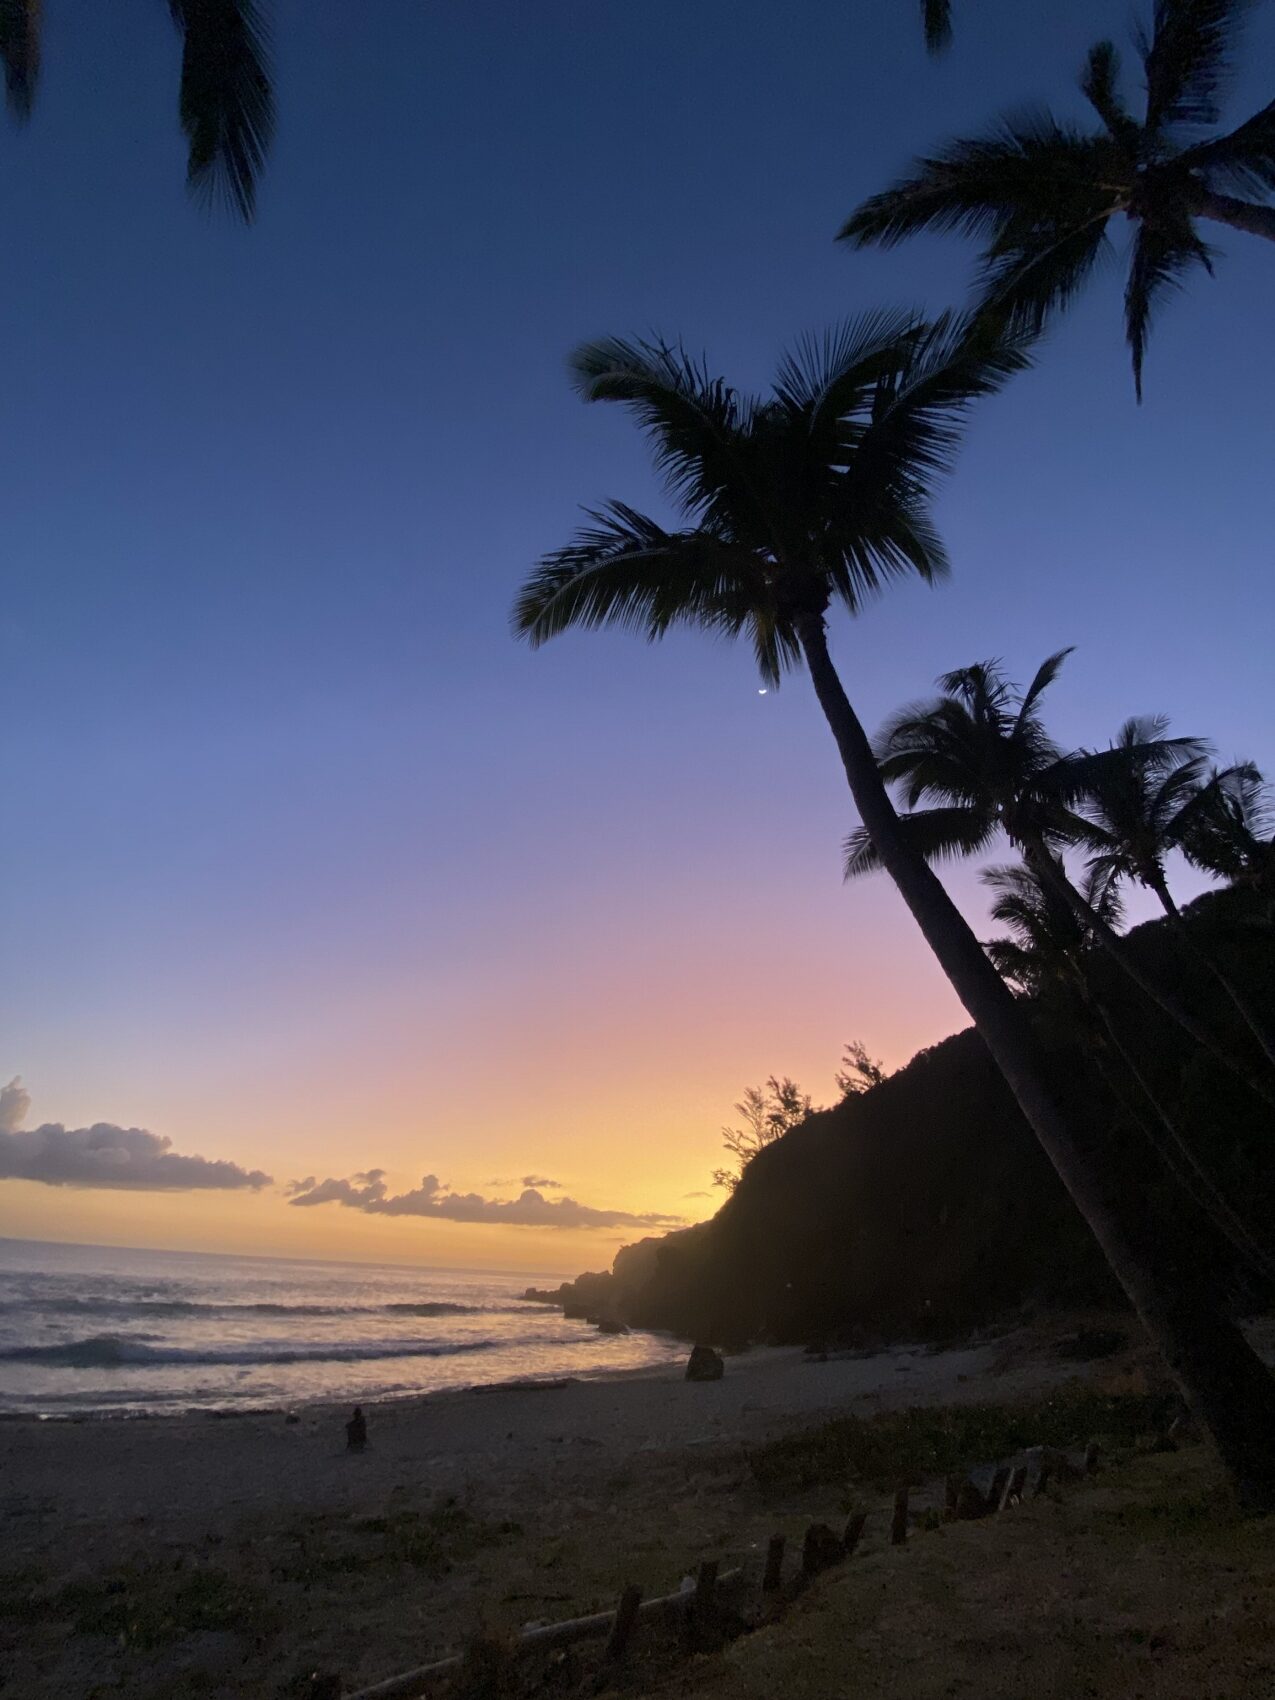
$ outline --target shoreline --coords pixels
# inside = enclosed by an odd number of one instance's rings
[[[827,1518],[843,1490],[831,1485],[770,1496],[755,1480],[749,1456],[768,1441],[841,1415],[865,1418],[910,1407],[1029,1400],[1080,1380],[1124,1392],[1143,1384],[1148,1354],[1123,1318],[1127,1346],[1095,1366],[1066,1360],[1058,1342],[1093,1319],[1057,1317],[994,1340],[935,1350],[914,1344],[817,1360],[798,1347],[762,1347],[728,1360],[721,1381],[686,1382],[683,1361],[573,1378],[471,1385],[364,1404],[370,1438],[365,1452],[345,1450],[346,1403],[316,1402],[288,1415],[278,1409],[220,1421],[201,1411],[174,1421],[47,1421],[31,1415],[0,1423],[0,1570],[21,1593],[24,1628],[0,1642],[13,1692],[67,1700],[109,1689],[147,1700],[198,1690],[220,1700],[278,1693],[290,1670],[336,1669],[351,1690],[453,1650],[480,1627],[497,1632],[605,1607],[629,1582],[661,1594],[703,1558],[746,1557],[778,1527],[795,1539],[812,1518]]]

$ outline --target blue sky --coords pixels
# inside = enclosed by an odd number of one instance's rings
[[[504,1168],[562,1168],[579,1187],[661,1210],[712,1166],[715,1130],[742,1086],[776,1068],[826,1095],[841,1040],[858,1034],[896,1063],[960,1018],[888,887],[840,887],[838,841],[852,823],[830,740],[802,679],[759,699],[746,654],[681,636],[653,652],[619,633],[568,638],[535,655],[509,640],[506,613],[521,573],[573,527],[578,504],[609,495],[659,506],[638,438],[620,415],[581,407],[564,380],[564,355],[583,337],[657,329],[682,336],[743,385],[764,383],[785,340],[881,302],[958,302],[974,257],[958,238],[857,256],[832,242],[839,221],[926,144],[1033,98],[1078,110],[1073,77],[1091,40],[1127,32],[1126,5],[964,0],[952,55],[928,61],[911,1],[780,6],[756,0],[343,5],[285,0],[274,9],[279,128],[253,229],[206,217],[185,200],[176,112],[177,44],[156,0],[49,3],[44,80],[32,124],[3,134],[5,384],[0,391],[4,560],[0,623],[0,774],[4,807],[0,1077],[24,1073],[41,1119],[134,1123],[281,1175],[380,1165],[476,1183]],[[1270,661],[1275,611],[1270,530],[1271,250],[1219,232],[1224,263],[1167,308],[1152,340],[1145,406],[1135,408],[1113,269],[1052,333],[1034,371],[981,411],[939,516],[956,568],[946,589],[902,588],[835,639],[847,687],[870,726],[949,667],[997,654],[1020,676],[1065,642],[1079,645],[1053,703],[1063,741],[1104,741],[1127,713],[1163,710],[1231,755],[1273,762]],[[1238,119],[1270,95],[1275,7],[1257,6],[1231,111]],[[612,1102],[624,1129],[650,1127],[658,1185],[625,1170],[604,1125]],[[973,876],[952,885],[975,908]]]

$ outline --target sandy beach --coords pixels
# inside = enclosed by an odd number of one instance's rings
[[[0,1423],[3,1547],[0,1562],[12,1613],[3,1619],[3,1696],[169,1695],[176,1686],[216,1697],[301,1693],[310,1671],[336,1671],[351,1689],[452,1648],[479,1627],[507,1628],[609,1604],[626,1581],[666,1591],[698,1557],[748,1553],[772,1526],[797,1528],[813,1513],[834,1511],[827,1491],[765,1502],[751,1481],[746,1450],[786,1430],[841,1413],[865,1415],[913,1404],[1015,1399],[1076,1377],[1078,1366],[1058,1356],[1047,1330],[948,1351],[910,1347],[817,1363],[795,1349],[761,1349],[729,1360],[722,1381],[695,1385],[668,1368],[550,1385],[477,1388],[368,1407],[370,1447],[358,1456],[344,1450],[345,1406],[237,1416]],[[1133,1349],[1101,1366],[1109,1382],[1141,1373]]]

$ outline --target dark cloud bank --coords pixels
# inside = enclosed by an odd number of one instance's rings
[[[0,1090],[0,1179],[19,1179],[57,1186],[154,1191],[204,1189],[219,1190],[258,1189],[272,1184],[272,1177],[260,1170],[248,1171],[231,1162],[174,1153],[171,1140],[139,1128],[126,1128],[104,1123],[70,1129],[55,1123],[22,1129],[31,1099],[17,1077]]]

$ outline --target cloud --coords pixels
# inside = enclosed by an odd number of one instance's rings
[[[290,1183],[287,1189],[292,1205],[306,1207],[334,1202],[375,1215],[431,1217],[466,1223],[497,1223],[516,1226],[567,1228],[658,1228],[678,1226],[683,1218],[659,1213],[638,1214],[586,1205],[566,1196],[550,1201],[535,1187],[526,1187],[517,1198],[505,1200],[483,1198],[480,1194],[450,1192],[433,1173],[423,1176],[419,1187],[400,1194],[390,1194],[383,1170],[375,1169],[343,1179],[328,1178],[318,1182],[314,1176]]]
[[[30,1106],[30,1095],[23,1086],[20,1077],[15,1078],[0,1090],[0,1135],[15,1132],[22,1126]]]
[[[172,1140],[138,1128],[125,1128],[103,1123],[73,1130],[52,1122],[30,1130],[21,1130],[31,1100],[17,1077],[0,1091],[0,1179],[28,1180],[49,1185],[143,1191],[257,1189],[271,1184],[271,1177],[260,1170],[247,1171],[232,1162],[179,1154],[172,1150]]]
[[[562,1190],[563,1183],[550,1178],[534,1175],[525,1175],[517,1179],[495,1178],[486,1183],[493,1187],[506,1187],[517,1185],[526,1188],[546,1189],[556,1191]]]
[[[686,1199],[701,1199],[714,1197],[711,1192],[701,1190],[699,1191],[692,1191],[682,1196]]]

